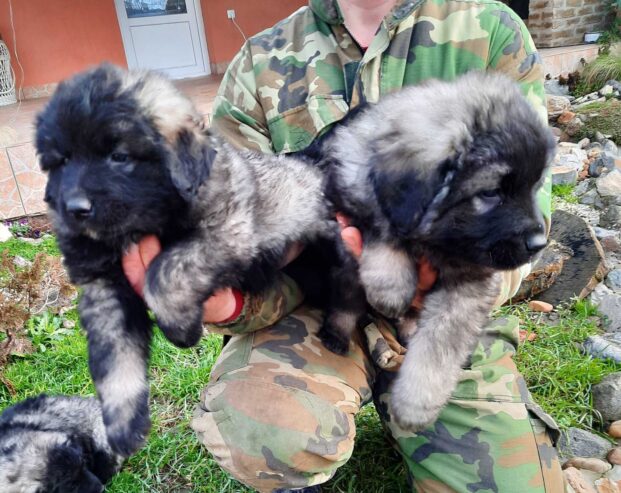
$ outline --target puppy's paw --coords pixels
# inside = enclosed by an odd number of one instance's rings
[[[158,315],[154,310],[158,326],[169,341],[178,347],[183,348],[191,347],[197,344],[200,340],[203,334],[202,321],[202,304],[200,308],[195,310],[187,309],[186,314],[183,318],[174,320],[166,314],[162,316]]]
[[[346,355],[349,351],[349,338],[331,327],[328,323],[325,322],[317,334],[326,348],[332,352],[339,355]]]
[[[124,457],[129,457],[142,447],[145,443],[150,429],[151,424],[148,413],[150,413],[146,404],[143,409],[137,411],[135,415],[128,420],[124,419],[127,410],[115,413],[103,412],[107,438],[110,446],[114,452]]]
[[[403,377],[403,375],[399,375],[392,389],[392,400],[391,405],[392,415],[399,426],[404,429],[413,432],[420,431],[436,421],[448,398],[441,390],[432,388],[428,383],[419,378],[408,379]]]

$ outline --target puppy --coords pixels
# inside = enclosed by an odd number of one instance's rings
[[[358,273],[347,272],[351,298],[364,295],[371,306],[388,317],[399,317],[400,337],[407,342],[408,351],[393,388],[392,409],[397,422],[407,429],[418,430],[434,421],[455,387],[463,364],[473,349],[499,293],[499,271],[512,269],[526,263],[547,244],[543,218],[537,206],[536,192],[543,184],[544,172],[555,151],[553,136],[512,81],[498,74],[471,72],[452,82],[433,81],[405,89],[359,111],[324,139],[320,155],[329,176],[327,194],[338,210],[349,216],[365,240]],[[417,284],[416,261],[424,254],[439,273],[436,284],[426,296],[424,307],[416,322],[408,311]],[[339,331],[345,325],[326,324],[320,334],[326,346],[342,354],[347,348],[350,333]],[[360,313],[350,311],[350,318],[360,319]]]
[[[216,290],[230,285],[247,293],[264,289],[276,272],[288,246],[296,241],[311,242],[319,236],[334,237],[338,232],[323,194],[324,178],[320,170],[302,160],[237,150],[203,129],[201,118],[188,99],[179,93],[170,81],[152,72],[126,72],[106,64],[61,83],[37,121],[36,143],[42,169],[49,174],[45,198],[70,278],[84,290],[78,309],[88,337],[89,367],[101,402],[108,439],[114,451],[128,456],[142,444],[149,428],[147,366],[152,326],[144,300],[136,294],[124,275],[120,259],[130,243],[147,234],[155,234],[162,240],[163,250],[149,267],[143,296],[166,337],[181,348],[196,345],[202,334],[202,302]]]
[[[48,396],[43,394],[26,400],[4,410],[0,417],[0,492],[7,493],[97,493],[103,491],[105,484],[120,468],[124,458],[112,451],[107,441],[100,406],[95,398]]]

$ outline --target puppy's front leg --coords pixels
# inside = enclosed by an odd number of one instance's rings
[[[115,278],[100,278],[81,284],[84,290],[79,306],[81,321],[87,332],[90,370],[102,407],[104,422],[109,443],[115,452],[128,457],[144,443],[150,427],[148,400],[149,390],[147,378],[147,367],[152,324],[143,301],[135,293],[120,271]]]
[[[365,236],[365,243],[360,260],[359,270],[361,282],[366,293],[367,300],[371,306],[387,317],[395,318],[406,312],[414,297],[417,281],[417,276],[414,262],[405,250],[389,244],[372,240]]]
[[[494,275],[450,284],[443,283],[440,277],[440,286],[426,296],[424,308],[418,321],[418,328],[408,344],[408,350],[392,390],[392,411],[397,423],[404,428],[413,431],[417,431],[434,422],[456,386],[462,367],[475,345],[481,330],[487,321],[494,302],[498,294],[499,284],[499,276]]]
[[[216,274],[216,264],[211,261],[213,257],[222,254],[223,248],[208,243],[203,239],[195,239],[182,241],[164,249],[154,260],[148,268],[144,292],[145,301],[156,317],[160,329],[171,342],[180,347],[189,347],[197,344],[203,333],[202,325],[203,303],[217,288],[214,284]]]

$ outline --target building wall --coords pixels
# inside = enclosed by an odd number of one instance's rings
[[[529,16],[527,25],[537,46],[541,48],[577,45],[583,43],[585,32],[604,31],[612,20],[609,8],[610,0],[531,0]]]
[[[243,43],[242,36],[233,23],[227,17],[227,9],[234,9],[236,13],[236,21],[246,36],[251,36],[271,26],[308,3],[308,0],[280,0],[276,1],[246,0],[201,0],[201,4],[212,71],[216,73],[222,73],[227,65],[239,50]]]
[[[22,82],[14,51],[9,12],[9,0],[0,0],[0,34],[9,47],[18,79],[18,85],[23,85],[25,98],[48,95],[59,81],[94,64],[107,61],[123,66],[127,64],[115,8],[113,0],[12,0],[13,14],[18,53],[25,75]],[[270,26],[306,4],[308,0],[282,0],[267,2],[252,0],[200,0],[212,71],[217,73],[222,72],[243,43],[243,38],[226,14],[227,9],[235,9],[237,22],[248,37]]]
[[[19,57],[24,70],[24,81],[19,80],[20,72],[16,62],[10,21],[8,0],[0,0],[0,33],[10,50],[18,83],[23,82],[23,86],[27,88],[25,96],[34,96],[37,90],[45,92],[48,85],[52,86],[57,82],[89,66],[106,60],[126,67],[126,61],[113,0],[84,0],[67,2],[63,0],[12,0],[15,31]]]

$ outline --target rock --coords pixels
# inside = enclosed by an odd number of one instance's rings
[[[565,110],[558,116],[557,123],[561,125],[565,125],[572,121],[576,116],[576,113],[573,112],[568,110]]]
[[[621,244],[617,238],[613,236],[601,238],[600,243],[602,247],[605,252],[612,252],[614,253],[621,252]]]
[[[581,131],[583,126],[584,126],[584,122],[579,118],[577,117],[565,125],[564,130],[566,134],[570,137],[574,137],[578,135]]]
[[[608,152],[601,152],[597,158],[590,162],[589,167],[589,175],[593,177],[598,177],[604,172],[610,171],[615,169],[615,165],[617,160],[618,159]]]
[[[13,264],[20,268],[26,268],[31,266],[32,262],[18,255],[16,255],[13,259]]]
[[[617,482],[614,482],[607,478],[603,478],[595,480],[594,485],[596,489],[597,493],[621,493],[617,484]]]
[[[615,168],[606,174],[599,177],[596,181],[596,186],[599,194],[603,197],[617,197],[621,196],[621,170]]]
[[[614,481],[621,481],[621,466],[615,465],[613,465],[613,468],[605,474],[606,477]]]
[[[607,98],[603,97],[595,97],[595,99],[591,99],[582,103],[572,106],[572,110],[576,110],[581,109],[595,103],[605,102]]]
[[[598,306],[602,301],[605,297],[613,294],[611,290],[603,283],[599,283],[594,289],[590,295],[590,301],[593,305]]]
[[[572,185],[576,184],[578,177],[578,172],[574,166],[552,166],[552,185]]]
[[[550,238],[571,251],[573,256],[563,261],[562,270],[551,287],[539,295],[537,299],[548,302],[555,306],[564,301],[568,301],[577,296],[582,299],[590,293],[605,276],[607,271],[604,259],[605,255],[594,233],[590,227],[584,220],[577,216],[561,210],[556,210],[553,214]]]
[[[606,140],[607,140],[606,138],[601,132],[597,131],[596,130],[595,136],[595,140],[600,143],[601,143]]]
[[[598,410],[605,421],[614,421],[621,420],[621,371],[607,375],[599,384],[593,386],[592,391],[593,403],[593,407]],[[605,452],[607,453],[612,446]]]
[[[619,447],[615,447],[617,448],[614,448],[608,453],[607,458],[608,462],[609,462],[614,465],[621,465],[621,448]]]
[[[619,156],[619,151],[617,145],[611,140],[607,138],[601,142],[604,152],[608,152],[615,156]]]
[[[75,321],[71,320],[64,320],[62,325],[64,326],[62,327],[69,329],[74,328],[76,324]]]
[[[553,306],[551,304],[541,301],[537,300],[533,300],[528,303],[528,305],[530,310],[534,312],[538,312],[547,313],[551,312],[553,310]]]
[[[598,310],[604,318],[605,316],[604,325],[610,332],[621,332],[621,295],[617,294],[611,294],[603,296],[597,307]]]
[[[0,242],[4,242],[7,241],[13,237],[12,234],[9,229],[4,223],[0,223]]]
[[[621,206],[617,205],[611,205],[600,215],[600,225],[603,227],[608,228],[621,227]]]
[[[599,90],[599,95],[601,96],[612,95],[612,94],[614,91],[613,87],[608,85],[606,85]]]
[[[621,269],[614,269],[607,274],[605,284],[612,290],[616,292],[621,291]]]
[[[586,149],[588,145],[589,146],[591,142],[590,139],[585,137],[586,138],[581,139],[577,144],[581,149]]]
[[[610,426],[608,430],[608,433],[611,437],[616,438],[621,438],[621,420],[617,420],[619,421],[614,421]]]
[[[565,464],[564,463],[562,468],[573,467],[598,473],[603,474],[607,472],[612,469],[612,465],[601,459],[594,458],[574,457],[568,460]]]
[[[530,274],[523,280],[517,293],[513,298],[515,302],[530,298],[548,289],[555,281],[561,272],[565,260],[571,258],[573,252],[554,240],[550,240],[532,267]]]
[[[579,198],[579,203],[592,206],[598,209],[602,209],[605,207],[604,203],[594,187],[585,193]]]
[[[585,353],[593,357],[605,360],[609,359],[621,363],[621,339],[618,334],[605,334],[601,336],[597,335],[589,336],[582,345]]]
[[[610,237],[614,237],[618,234],[620,234],[615,230],[611,229],[607,229],[599,227],[594,227],[593,229],[595,234],[597,238],[601,240],[602,239]]]
[[[562,433],[558,441],[557,446],[558,452],[561,459],[566,461],[573,457],[580,457],[604,459],[613,446],[606,439],[582,429],[572,427]]]
[[[577,184],[577,185],[574,190],[574,195],[578,196],[576,197],[580,197],[583,195],[588,191],[591,186],[592,182],[591,180],[584,180]]]
[[[578,469],[571,467],[563,471],[566,483],[577,493],[597,493],[593,486],[590,483],[581,473]]]
[[[569,96],[569,87],[566,85],[560,85],[558,79],[545,80],[544,85],[546,94],[554,95],[559,96]]]
[[[604,84],[607,86],[611,86],[613,89],[613,91],[617,91],[621,92],[621,84],[619,81],[612,79],[613,80],[609,80]]]
[[[563,96],[550,95],[546,95],[548,115],[550,119],[558,118],[562,112],[570,109],[571,107],[570,101],[567,97]]]

